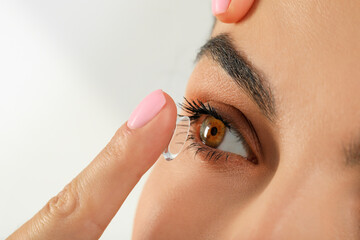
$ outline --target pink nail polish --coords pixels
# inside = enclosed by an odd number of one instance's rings
[[[158,114],[166,102],[166,99],[164,95],[162,90],[158,90],[154,91],[144,98],[141,102],[132,113],[127,123],[127,126],[132,129],[135,129],[143,127],[145,125]]]
[[[230,0],[212,0],[212,7],[213,15],[218,15],[226,12],[230,4]]]

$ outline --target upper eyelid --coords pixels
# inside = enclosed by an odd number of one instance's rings
[[[210,114],[216,118],[222,121],[224,121],[221,115],[219,114],[218,113],[215,108],[213,108],[208,102],[207,105],[200,100],[198,98],[195,102],[195,100],[190,100],[190,101],[185,97],[184,96],[185,103],[179,103],[179,107],[188,113],[195,114],[191,117],[196,118],[197,118],[202,114],[207,113],[205,114]]]
[[[207,114],[212,116],[222,121],[227,128],[234,131],[239,135],[241,136],[241,138],[245,140],[245,138],[233,125],[226,119],[220,114],[218,112],[215,108],[210,105],[210,103],[205,104],[201,101],[200,100],[194,101],[195,100],[190,101],[185,97],[184,96],[185,103],[180,103],[178,104],[185,112],[190,113],[196,114],[196,118],[195,119],[192,115],[193,119],[192,120],[190,115],[190,117],[191,123],[195,121],[203,114]],[[246,119],[248,124],[252,126],[252,125],[243,113],[241,112],[242,116]],[[199,109],[204,111],[200,113]]]

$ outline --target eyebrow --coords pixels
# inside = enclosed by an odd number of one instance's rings
[[[255,68],[246,61],[244,56],[236,50],[230,37],[226,34],[221,34],[207,41],[201,48],[197,56],[197,61],[201,59],[204,55],[209,56],[222,67],[235,82],[253,101],[260,109],[262,112],[269,120],[273,121],[275,117],[275,108],[274,99],[270,87],[268,86],[268,82],[263,79]]]
[[[346,162],[348,166],[352,166],[359,165],[360,163],[360,137],[359,140],[357,142],[355,141],[352,142],[346,147],[344,149],[346,160]]]

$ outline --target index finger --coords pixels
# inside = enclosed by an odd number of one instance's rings
[[[56,196],[49,201],[39,212],[12,235],[7,239],[98,239],[101,235],[132,189],[147,170],[152,166],[169,142],[175,125],[176,117],[176,107],[171,97],[161,91],[157,90],[146,97],[132,114],[127,124],[121,126],[108,144],[91,163]]]

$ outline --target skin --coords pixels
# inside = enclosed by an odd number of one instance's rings
[[[196,99],[217,104],[232,119],[236,119],[229,106],[242,112],[252,123],[260,139],[261,151],[257,151],[259,164],[255,165],[244,159],[237,158],[230,161],[207,161],[203,155],[194,155],[194,150],[185,150],[172,163],[161,159],[156,164],[148,180],[139,203],[133,231],[133,239],[360,239],[360,165],[359,160],[360,124],[360,70],[358,62],[360,58],[360,3],[356,1],[257,1],[243,20],[235,24],[217,22],[212,33],[212,38],[224,33],[230,36],[236,49],[263,75],[274,97],[275,116],[272,121],[264,115],[248,94],[236,86],[227,73],[211,57],[204,55],[198,62],[189,80],[185,96],[189,99]],[[250,138],[248,144],[255,148],[255,141]],[[350,148],[355,153],[350,156],[346,154]]]
[[[257,1],[251,8],[252,0],[232,0],[228,12],[219,16],[212,34],[213,39],[226,35],[230,37],[233,46],[262,79],[261,83],[270,94],[273,111],[264,111],[252,96],[232,80],[228,70],[223,69],[210,53],[202,54],[189,81],[185,96],[189,99],[197,99],[210,104],[242,134],[257,160],[257,164],[237,155],[232,154],[227,161],[221,158],[217,161],[206,160],[206,151],[195,155],[196,149],[188,149],[190,142],[173,162],[166,162],[162,157],[156,164],[143,192],[139,205],[134,226],[133,239],[360,239],[359,187],[360,155],[360,93],[360,68],[356,65],[360,56],[360,32],[357,27],[360,23],[360,4],[356,2],[324,1],[294,2],[288,1]],[[142,175],[152,166],[169,142],[175,125],[176,109],[172,98],[165,94],[166,103],[158,114],[142,128],[130,129],[126,123],[120,127],[108,144],[82,172],[32,218],[7,239],[98,239]],[[192,123],[192,134],[196,137],[198,126],[204,118],[202,117]]]

